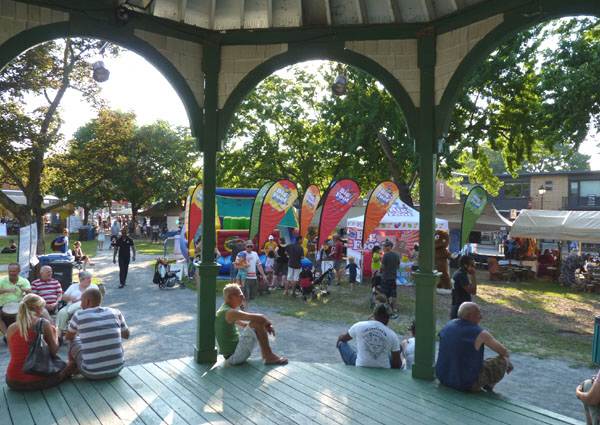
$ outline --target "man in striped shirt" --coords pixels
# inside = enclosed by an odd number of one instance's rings
[[[84,377],[95,380],[111,378],[118,375],[124,364],[124,353],[122,345],[122,338],[128,339],[130,334],[122,314],[119,310],[100,306],[102,297],[98,288],[92,286],[84,291],[81,298],[81,309],[72,316],[65,339],[72,341],[69,351],[69,360],[77,365],[79,371]]]
[[[46,302],[46,310],[50,313],[56,311],[57,303],[61,300],[63,291],[60,282],[52,277],[54,275],[51,267],[46,265],[41,267],[40,272],[40,279],[34,280],[31,284],[31,289],[32,293],[36,294],[43,298]]]

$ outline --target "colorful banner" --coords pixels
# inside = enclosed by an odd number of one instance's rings
[[[317,208],[321,199],[320,192],[319,188],[315,185],[308,186],[304,195],[301,207],[300,214],[300,228],[299,233],[302,238],[306,238],[310,224],[315,214]]]
[[[461,249],[468,241],[469,236],[476,222],[483,212],[488,202],[488,194],[482,186],[474,186],[469,193],[464,202],[461,229]]]
[[[201,230],[203,201],[203,195],[202,184],[199,184],[195,187],[190,187],[188,198],[188,202],[186,204],[186,237],[188,245],[188,251],[189,257],[193,258],[195,255],[195,242],[200,235]]]
[[[364,247],[364,243],[378,226],[380,222],[390,208],[399,196],[399,189],[396,183],[392,181],[383,181],[373,190],[368,200],[364,215],[364,221],[362,239],[362,244]]]
[[[258,234],[260,225],[261,209],[262,211],[263,202],[267,193],[271,187],[276,183],[273,182],[267,182],[260,188],[254,200],[251,213],[249,235],[249,240],[253,240],[256,235]]]
[[[257,246],[262,248],[268,237],[275,229],[289,209],[298,198],[298,191],[295,183],[286,179],[281,179],[273,184],[265,195],[260,215]]]
[[[341,220],[360,196],[360,189],[357,183],[351,179],[340,179],[342,180],[332,182],[324,196],[319,223],[318,238],[318,247],[322,246],[334,230]]]

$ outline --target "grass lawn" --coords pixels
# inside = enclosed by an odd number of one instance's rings
[[[92,240],[90,241],[82,241],[82,249],[85,254],[91,257],[95,257],[97,250],[97,240]],[[0,254],[0,265],[5,265],[16,261],[17,257],[16,252],[15,254]],[[50,254],[50,243],[60,234],[46,234],[44,237],[46,250]],[[8,240],[13,239],[18,245],[18,235],[10,235],[4,239],[4,237],[0,238],[0,249],[8,245]],[[75,240],[78,240],[78,235],[72,235],[70,239],[71,246]]]
[[[135,239],[134,242],[135,242],[136,252],[149,255],[163,256],[164,252],[164,246],[162,240],[160,244],[152,243],[148,240],[143,240]],[[173,242],[174,241],[170,240],[167,247],[167,255],[173,254]]]
[[[574,292],[555,284],[540,281],[516,283],[492,283],[484,281],[482,274],[475,301],[482,305],[483,320],[481,324],[512,351],[531,354],[540,357],[556,357],[568,359],[576,364],[590,364],[594,322],[594,316],[600,309],[600,295]],[[323,300],[305,303],[299,298],[284,297],[281,290],[260,298],[252,302],[257,306],[276,309],[280,314],[308,320],[344,322],[350,324],[368,317],[370,313],[368,284],[351,290],[346,286],[332,288],[332,294]],[[399,334],[405,334],[415,314],[415,287],[398,287],[398,303],[401,316],[390,324]],[[436,296],[437,329],[444,325],[450,309],[450,296]]]

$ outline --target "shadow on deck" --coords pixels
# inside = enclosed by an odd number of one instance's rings
[[[141,424],[198,424],[205,423],[228,424],[325,424],[330,425],[353,424],[491,424],[583,424],[578,421],[549,411],[484,394],[464,394],[428,382],[413,380],[409,374],[377,369],[354,368],[338,365],[293,362],[283,367],[266,367],[257,361],[236,368],[210,367],[196,364],[190,357],[129,367],[123,370],[120,377],[109,381],[93,382],[76,378],[52,389],[41,392],[17,393],[4,387],[0,388],[0,423],[17,425],[80,424]]]

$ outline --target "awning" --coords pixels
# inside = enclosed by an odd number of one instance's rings
[[[513,237],[524,237],[540,239],[567,240],[571,240],[583,242],[600,243],[600,211],[564,211],[542,210],[522,210],[513,224],[510,234]]]
[[[485,208],[482,214],[478,219],[473,229],[475,231],[498,231],[502,227],[509,229],[513,223],[500,214],[493,204],[488,203]],[[452,229],[460,229],[462,221],[463,203],[449,203],[447,204],[436,204],[436,216],[448,220],[449,227]]]

